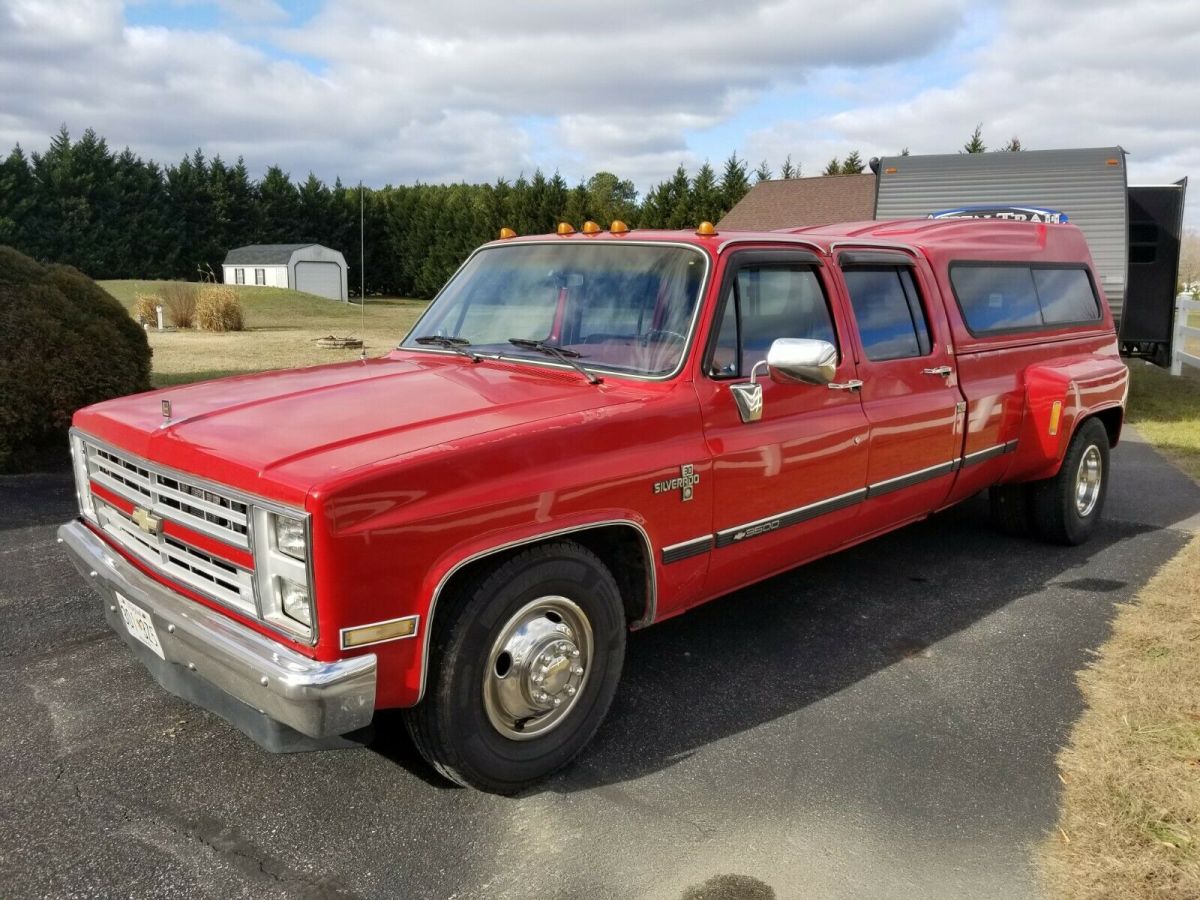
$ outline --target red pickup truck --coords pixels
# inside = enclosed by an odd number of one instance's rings
[[[639,629],[745,585],[917,520],[988,489],[999,525],[1069,545],[1087,539],[1105,504],[1109,453],[1121,430],[1128,378],[1084,239],[1073,225],[920,220],[850,224],[772,233],[631,231],[621,224],[490,242],[467,259],[398,348],[383,358],[214,381],[112,400],[77,412],[71,437],[81,518],[60,528],[59,538],[102,596],[107,619],[164,687],[220,714],[270,750],[339,746],[383,708],[401,708],[420,752],[452,780],[496,792],[515,792],[568,762],[595,733],[615,693],[629,629]]]

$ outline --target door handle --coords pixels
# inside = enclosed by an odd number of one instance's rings
[[[926,368],[922,370],[922,374],[946,377],[950,376],[953,371],[952,367],[947,365],[938,366],[939,367]]]
[[[852,379],[844,383],[828,383],[827,387],[831,390],[839,390],[852,391],[861,389],[863,384],[862,380]]]

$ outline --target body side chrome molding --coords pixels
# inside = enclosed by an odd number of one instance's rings
[[[641,628],[653,623],[656,615],[657,595],[657,575],[652,543],[645,529],[637,522],[627,519],[609,520],[545,532],[520,540],[504,543],[473,554],[459,561],[442,576],[435,588],[424,620],[425,630],[422,640],[421,674],[417,702],[423,699],[427,684],[430,645],[436,607],[445,586],[456,573],[469,564],[504,551],[554,538],[599,528],[615,526],[629,527],[637,531],[643,542],[648,571],[647,598],[645,611],[642,617],[631,624],[631,628]]]
[[[662,548],[661,553],[662,563],[669,564],[711,551],[714,537],[710,534],[701,537],[682,542]]]
[[[805,521],[827,513],[839,510],[863,501],[867,495],[867,488],[861,488],[850,492],[787,511],[719,531],[715,534],[717,548],[723,547]]]
[[[962,459],[962,466],[965,468],[1005,454],[1015,452],[1018,445],[1018,440],[1014,439],[1009,441],[966,454]]]
[[[949,461],[869,485],[867,489],[867,496],[871,498],[887,494],[955,471],[961,466],[961,458],[956,458]]]

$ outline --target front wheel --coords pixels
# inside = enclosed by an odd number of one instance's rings
[[[406,724],[420,752],[439,772],[454,782],[494,793],[512,794],[542,779],[569,762],[595,734],[611,703],[622,669],[625,640],[625,619],[620,594],[611,573],[596,555],[572,542],[556,542],[521,551],[443,599],[430,648],[428,692],[422,703],[405,713]]]
[[[1109,446],[1107,430],[1098,419],[1088,419],[1078,428],[1069,445],[1061,468],[1056,476],[1031,485],[1032,520],[1036,533],[1045,540],[1066,545],[1079,545],[1088,540],[1098,523],[1106,497],[1109,468]]]

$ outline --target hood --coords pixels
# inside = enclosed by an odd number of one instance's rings
[[[539,366],[486,360],[476,365],[461,357],[396,351],[387,358],[228,378],[110,400],[77,412],[74,423],[82,431],[153,462],[298,505],[310,490],[364,465],[497,430],[639,399],[636,387],[611,380],[592,386],[575,372]],[[164,420],[161,401],[171,401],[171,420]]]

